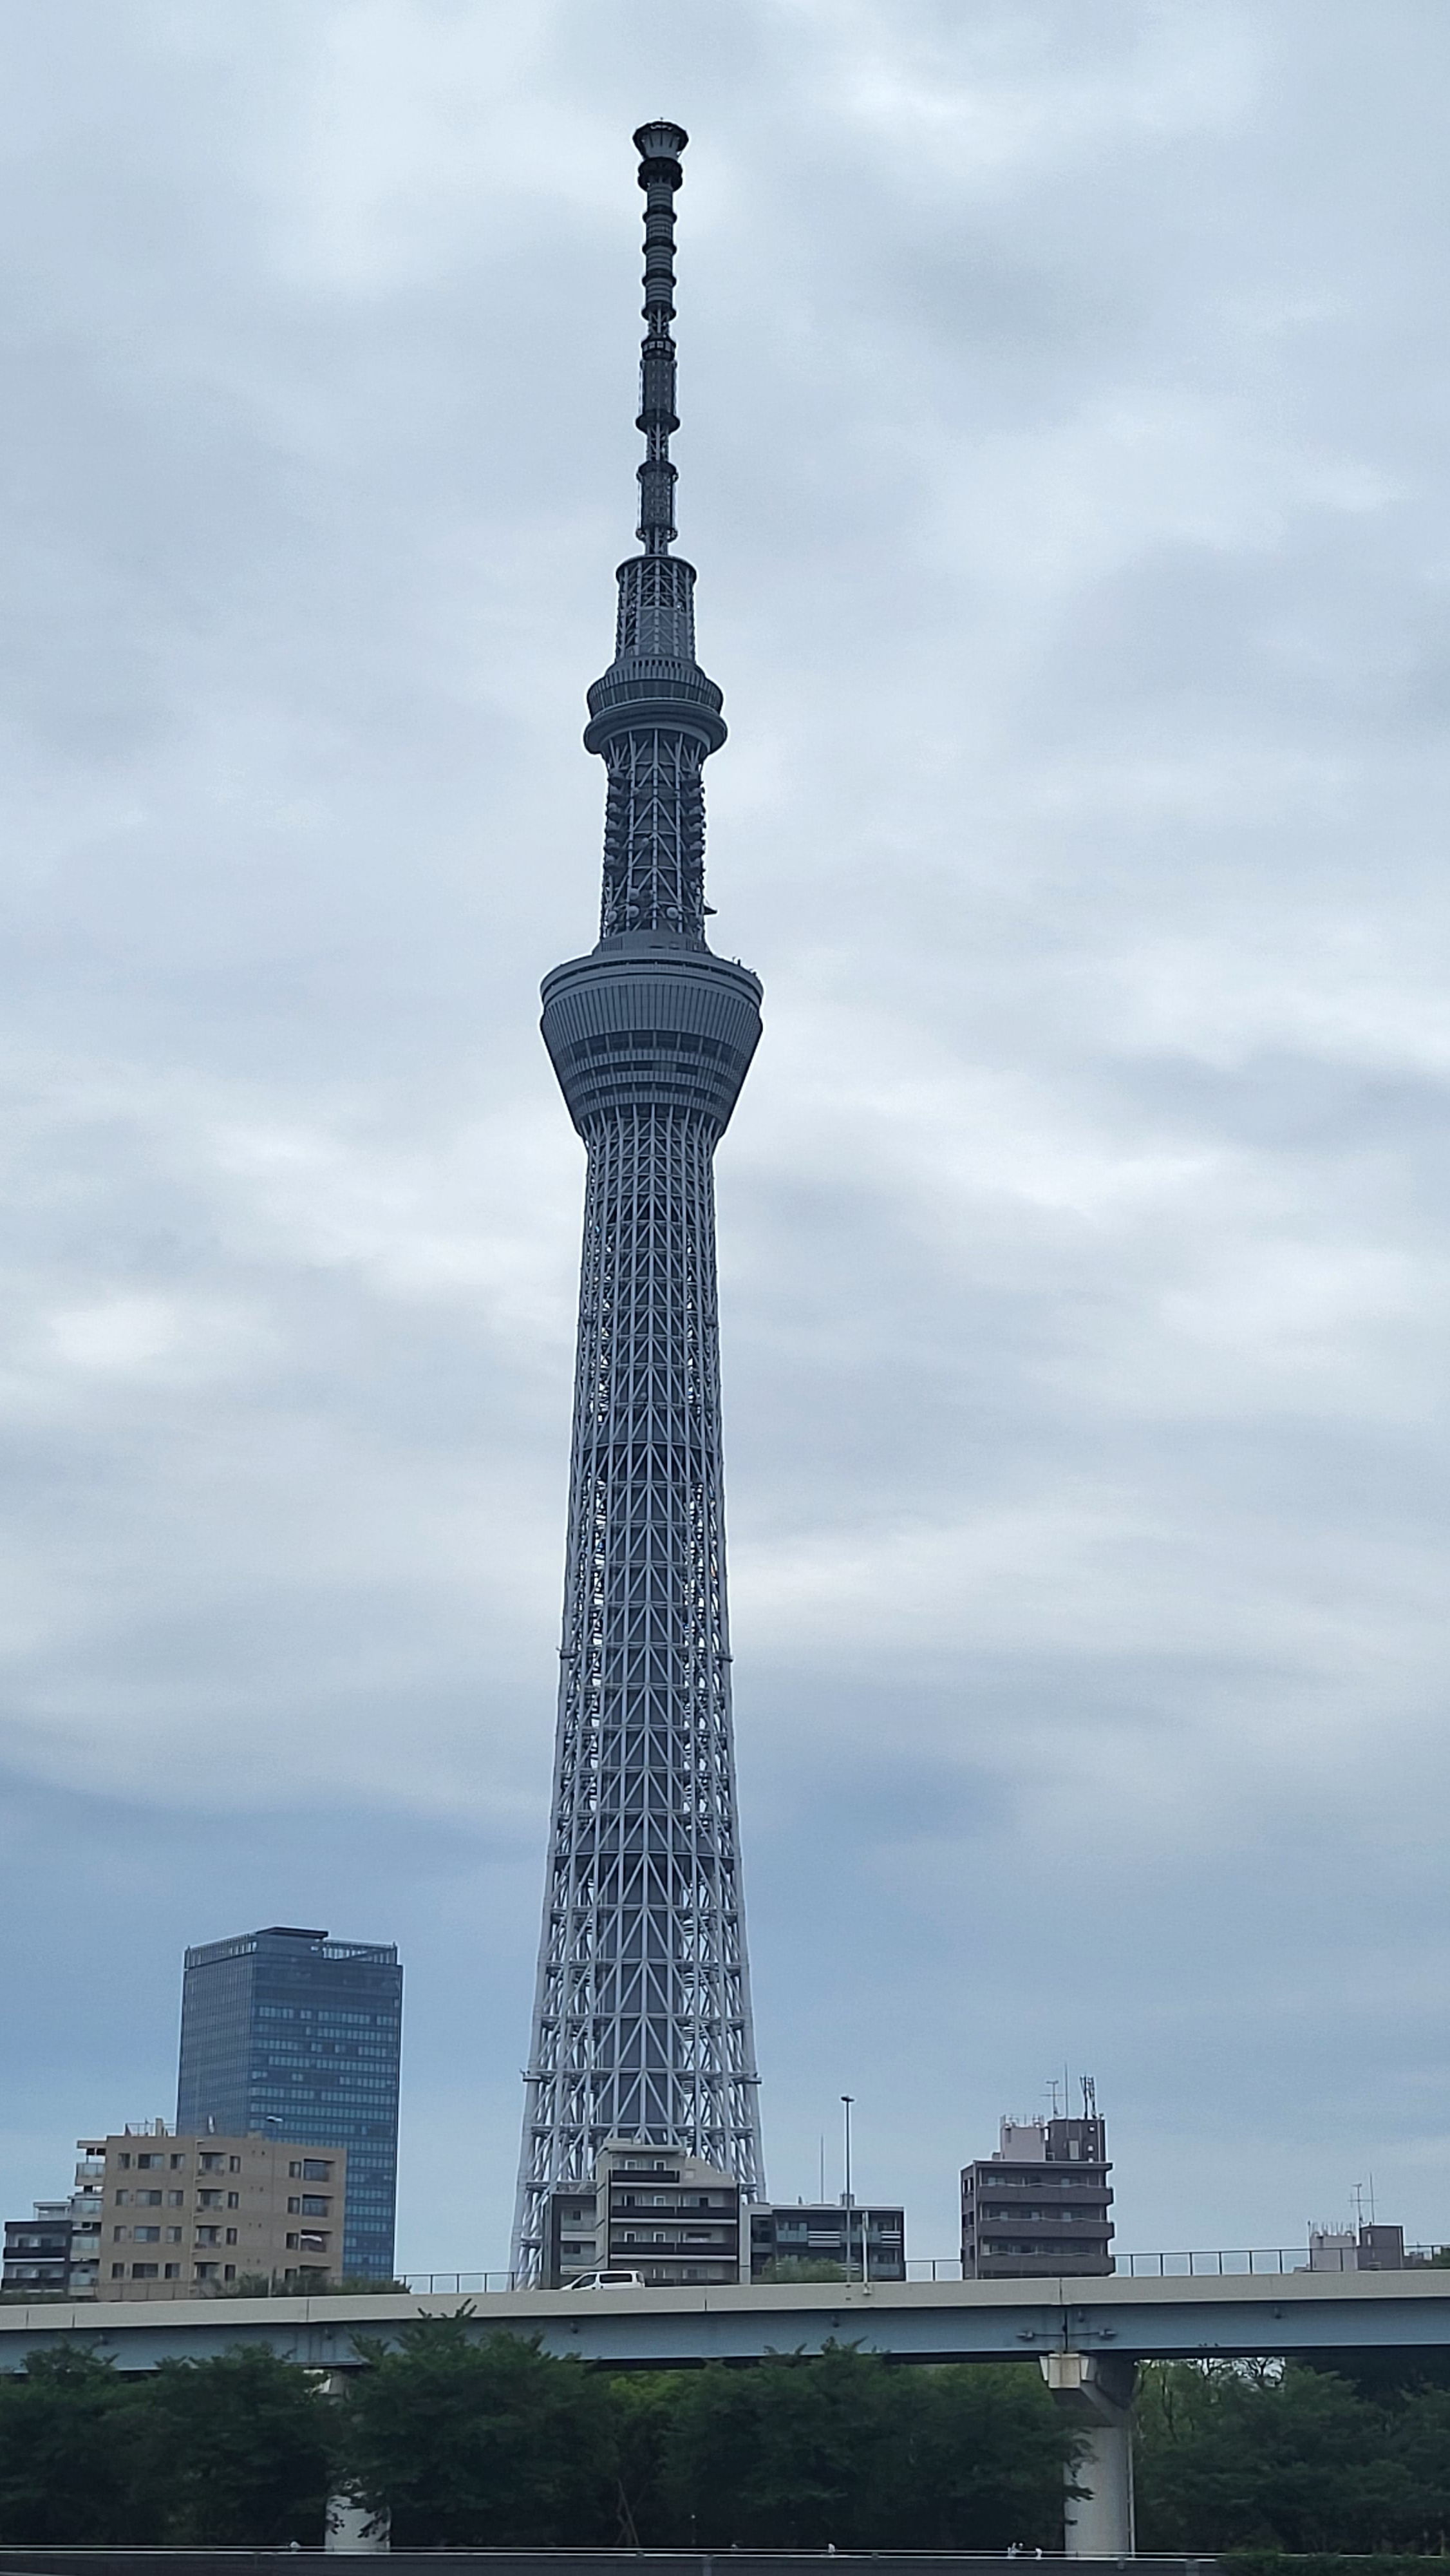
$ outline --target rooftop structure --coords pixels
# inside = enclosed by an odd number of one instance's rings
[[[514,2265],[527,2280],[544,2276],[551,2196],[590,2184],[600,2150],[617,2138],[687,2156],[733,2177],[748,2200],[764,2188],[737,1831],[724,1544],[713,1161],[760,1035],[760,980],[710,951],[705,938],[703,761],[725,741],[721,693],[695,660],[692,565],[673,557],[675,480],[674,209],[686,133],[661,120],[636,132],[646,204],[638,554],[619,566],[615,661],[590,691],[585,746],[604,760],[607,779],[601,926],[594,950],[555,969],[543,984],[545,1042],[588,1159],[553,1804],[516,2211]]]

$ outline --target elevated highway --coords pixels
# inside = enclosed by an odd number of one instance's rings
[[[1004,2361],[1062,2352],[1115,2355],[1128,2360],[1310,2355],[1343,2349],[1430,2349],[1450,2345],[1450,2269],[1394,2273],[1309,2273],[1198,2278],[773,2285],[636,2290],[365,2295],[0,2305],[0,2371],[22,2368],[28,2353],[74,2339],[105,2353],[124,2371],[148,2370],[164,2358],[201,2358],[243,2345],[263,2344],[305,2365],[344,2371],[361,2365],[355,2338],[391,2343],[419,2315],[470,2312],[470,2331],[536,2334],[547,2351],[617,2366],[669,2367],[758,2360],[770,2351],[818,2351],[829,2341],[853,2342],[900,2362]]]

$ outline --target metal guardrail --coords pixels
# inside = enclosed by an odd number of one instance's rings
[[[1353,2258],[1336,2267],[1319,2248],[1317,2262],[1311,2264],[1309,2247],[1284,2248],[1189,2249],[1116,2254],[1111,2276],[1123,2279],[1237,2277],[1265,2277],[1313,2270],[1319,2274],[1361,2269]],[[537,2286],[508,2269],[411,2272],[396,2276],[393,2284],[369,2285],[368,2296],[386,2295],[389,2286],[414,2295],[467,2297],[527,2290]],[[949,2284],[965,2278],[959,2256],[907,2259],[904,2274],[909,2283]],[[3,2302],[68,2303],[76,2294],[7,2285]],[[195,2286],[178,2283],[151,2288],[145,2304],[197,2298]],[[1426,2246],[1406,2249],[1407,2268],[1425,2269],[1443,2248]],[[872,2276],[875,2286],[888,2290],[900,2274]],[[279,2281],[274,2295],[298,2295]],[[1076,2275],[1046,2273],[1022,2277],[1058,2278]],[[216,2294],[224,2304],[229,2293]]]
[[[1347,2259],[1335,2263],[1328,2249],[1316,2248],[1313,2261],[1309,2246],[1282,2248],[1188,2249],[1134,2253],[1117,2252],[1110,2277],[1128,2278],[1264,2277],[1312,2270],[1319,2274],[1379,2267],[1361,2266],[1355,2248],[1344,2248]],[[959,2258],[910,2258],[906,2266],[908,2279],[945,2283],[964,2277]],[[1423,2246],[1405,2249],[1407,2268],[1424,2269],[1442,2248]],[[1051,2277],[1075,2277],[1071,2273]]]

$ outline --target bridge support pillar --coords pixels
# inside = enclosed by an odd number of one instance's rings
[[[1135,2552],[1131,2417],[1135,2364],[1121,2357],[1062,2352],[1045,2355],[1040,2364],[1053,2398],[1078,2435],[1081,2446],[1076,2464],[1065,2473],[1067,2484],[1087,2491],[1064,2496],[1064,2549],[1068,2558],[1129,2558]]]
[[[339,2554],[374,2554],[387,2552],[391,2548],[387,2515],[375,2519],[366,2505],[353,2495],[339,2494],[328,2499],[325,2522],[325,2552]]]
[[[390,2513],[385,2509],[375,2515],[355,2493],[344,2490],[332,2494],[326,2502],[324,2550],[330,2554],[378,2554],[390,2551]],[[346,2403],[349,2381],[346,2371],[330,2370],[321,2383],[321,2393],[335,2403]]]

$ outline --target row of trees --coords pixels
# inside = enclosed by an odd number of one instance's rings
[[[503,2334],[474,2341],[462,2316],[418,2321],[395,2352],[376,2349],[341,2401],[328,2396],[321,2378],[256,2347],[127,2379],[83,2349],[36,2357],[24,2374],[0,2380],[0,2542],[15,2545],[274,2545],[321,2540],[326,2496],[349,2488],[390,2513],[397,2545],[491,2546],[744,2545],[973,2548],[1060,2543],[1063,2462],[1069,2445],[1034,2367],[895,2371],[876,2357],[837,2347],[810,2361],[785,2355],[748,2369],[612,2374],[544,2355],[530,2339]]]
[[[1063,2478],[1073,2443],[1032,2365],[901,2368],[851,2348],[678,2373],[611,2373],[546,2356],[529,2340],[504,2334],[475,2342],[465,2316],[415,2324],[397,2351],[377,2349],[342,2401],[315,2375],[255,2348],[129,2380],[81,2348],[44,2356],[0,2385],[0,2541],[12,2545],[276,2545],[320,2541],[327,2495],[349,2489],[390,2514],[398,2546],[675,2546],[967,2550],[1060,2545]],[[1177,2365],[1143,2371],[1139,2404],[1139,2547],[1164,2550],[1441,2548],[1450,2525],[1450,2386],[1435,2383],[1433,2363],[1416,2374],[1388,2366],[1377,2382],[1316,2370]]]

